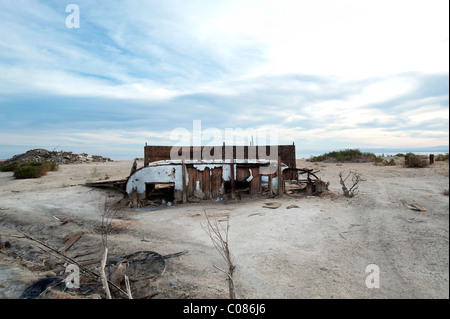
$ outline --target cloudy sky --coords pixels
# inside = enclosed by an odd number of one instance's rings
[[[7,158],[32,148],[60,149],[109,156],[118,159],[143,157],[143,144],[171,145],[177,142],[170,139],[174,129],[193,130],[193,121],[201,121],[201,129],[277,130],[279,144],[295,142],[297,153],[337,150],[347,148],[415,148],[448,146],[449,130],[449,4],[447,0],[406,1],[396,0],[357,1],[327,0],[308,1],[296,0],[160,0],[156,1],[120,0],[97,1],[87,0],[0,0],[0,158]],[[68,28],[66,6],[72,3],[80,8],[80,28]]]

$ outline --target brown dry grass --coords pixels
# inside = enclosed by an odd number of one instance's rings
[[[437,167],[437,168],[436,172],[447,177],[449,177],[449,163],[447,162],[435,162],[435,167]]]
[[[109,229],[111,233],[117,233],[122,232],[128,229],[141,224],[140,222],[133,220],[125,220],[121,221],[112,221]]]

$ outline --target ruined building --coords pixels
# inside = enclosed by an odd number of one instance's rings
[[[281,194],[283,190],[284,180],[298,179],[298,171],[295,165],[295,144],[292,145],[264,146],[239,146],[199,147],[145,146],[144,153],[144,167],[138,169],[131,174],[126,183],[126,190],[128,194],[137,193],[140,199],[148,199],[157,194],[165,194],[170,201],[185,202],[192,199],[222,199],[227,196],[233,198],[239,190],[251,195],[261,193],[264,188],[272,194]]]

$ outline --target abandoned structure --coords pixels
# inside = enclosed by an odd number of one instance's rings
[[[274,194],[279,192],[278,173],[270,173],[277,170],[276,164],[266,160],[256,160],[210,161],[183,161],[165,160],[151,163],[145,167],[137,170],[129,177],[126,186],[127,193],[130,194],[134,191],[138,193],[143,198],[149,198],[156,193],[161,194],[161,189],[165,189],[166,194],[173,195],[172,200],[185,202],[190,199],[194,198],[201,199],[219,199],[224,197],[226,193],[230,193],[232,198],[236,190],[241,189],[247,190],[250,195],[260,193],[263,186],[267,186]],[[287,166],[280,166],[281,170],[288,168]]]
[[[293,182],[297,183],[301,174],[307,174],[306,185],[306,192],[312,194],[317,190],[316,183],[310,179],[312,175],[317,179],[312,170],[297,169],[295,163],[295,145],[277,145],[277,160],[263,158],[268,156],[270,146],[255,147],[241,146],[232,146],[212,147],[208,150],[203,147],[180,147],[176,149],[170,146],[145,146],[144,156],[144,167],[136,170],[130,175],[126,182],[125,188],[127,195],[136,194],[140,200],[156,197],[163,197],[170,201],[183,202],[202,199],[220,200],[226,197],[234,198],[241,193],[256,195],[266,191],[271,195],[281,195],[285,190],[286,184]],[[172,154],[180,155],[183,148],[185,152],[180,159],[171,159]],[[209,159],[214,149],[217,153],[214,159]],[[266,150],[266,154],[258,154],[258,150]],[[208,159],[204,158],[206,150]],[[228,153],[230,159],[225,158]]]
[[[277,161],[279,155],[281,158],[281,162],[292,168],[296,168],[295,144],[290,145],[240,146],[229,146],[224,144],[221,146],[180,146],[176,147],[170,146],[153,146],[145,145],[144,150],[144,166],[148,166],[150,163],[163,160],[168,160],[172,159],[173,152],[186,160],[205,160],[204,156],[205,154],[209,155],[207,159],[212,159],[225,161],[232,159],[238,160],[265,159],[271,159]],[[277,150],[274,157],[273,150]],[[185,154],[180,154],[184,150]],[[213,154],[217,150],[217,154]]]

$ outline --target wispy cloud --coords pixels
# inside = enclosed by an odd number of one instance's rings
[[[81,25],[80,29],[66,29],[65,3],[59,1],[19,0],[0,2],[0,158],[9,156],[15,150],[32,146],[52,148],[59,144],[69,148],[123,149],[122,157],[133,151],[140,153],[142,143],[168,143],[171,130],[181,126],[191,131],[193,120],[202,120],[203,128],[276,128],[280,133],[279,142],[294,143],[304,149],[334,149],[338,147],[396,147],[448,145],[449,56],[448,1],[349,1],[333,2],[243,0],[215,2],[200,0],[188,1],[128,1],[114,0],[102,3],[80,0]]]

